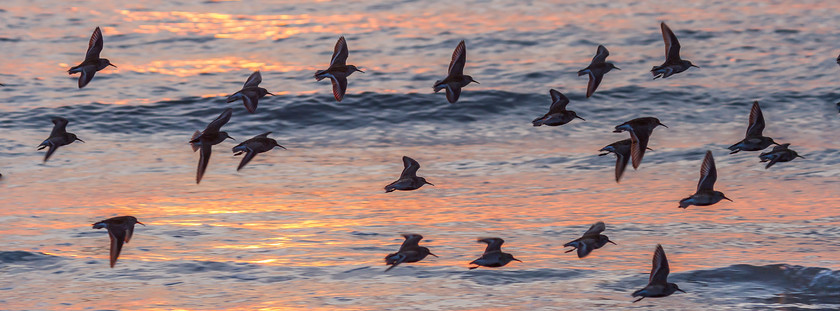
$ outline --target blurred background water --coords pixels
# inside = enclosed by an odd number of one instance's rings
[[[0,84],[0,201],[0,309],[163,309],[206,310],[229,309],[439,309],[590,309],[655,308],[678,310],[828,310],[840,308],[840,161],[837,68],[840,2],[830,1],[400,1],[153,1],[133,2],[5,0],[0,6]],[[218,144],[202,184],[194,184],[197,156],[185,142],[228,106],[235,112],[225,129],[239,142],[268,130],[287,149],[261,154],[239,173],[229,150],[236,142]],[[656,128],[642,166],[614,183],[614,158],[598,156],[597,150],[628,135],[610,132],[615,125],[640,116],[656,116],[670,128]],[[725,148],[743,138],[750,104],[759,99],[767,124],[764,134],[786,143],[806,158],[765,169],[754,151],[729,155]],[[689,293],[631,304],[630,292],[646,285],[654,246],[662,243],[671,262],[672,280]],[[327,66],[336,39],[346,35],[352,63],[367,71],[351,76],[345,101],[336,104],[326,81],[315,82],[312,73]],[[482,83],[466,86],[458,104],[450,104],[430,86],[444,76],[452,52],[459,40],[467,40],[467,73]],[[700,163],[706,149],[714,153],[719,176],[716,188],[734,200],[706,207],[677,208],[678,201],[695,191]],[[90,228],[90,223],[117,215],[134,215],[149,226],[138,228],[114,269],[108,267],[108,234]],[[664,80],[651,81],[650,68],[665,59],[658,22],[666,21],[682,42],[682,56],[701,66]],[[105,45],[102,55],[120,67],[101,70],[84,90],[65,71],[81,61],[94,27],[102,27]],[[384,272],[383,256],[397,250],[405,232],[424,234],[423,244],[440,256]],[[561,247],[599,220],[607,223],[607,233],[614,242],[580,261]],[[483,250],[476,237],[504,237],[505,249],[524,261],[496,269],[465,269]],[[587,79],[574,74],[589,64],[598,44],[605,44],[619,70],[608,73],[595,96],[585,100]],[[560,127],[531,127],[530,121],[548,111],[550,87],[570,97],[569,108],[585,118]],[[262,70],[263,86],[279,96],[262,98],[256,114],[248,114],[240,103],[225,104],[253,70]],[[53,116],[69,118],[68,130],[88,142],[61,147],[47,164],[36,147],[49,133]],[[399,177],[403,154],[421,162],[419,174],[435,184],[412,192],[383,193],[382,187]]]

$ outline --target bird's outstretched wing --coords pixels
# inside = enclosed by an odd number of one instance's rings
[[[765,127],[765,122],[762,111],[757,100],[752,105],[751,111],[749,117],[749,124],[746,133],[746,137],[762,136],[762,133]]]
[[[222,126],[229,122],[230,118],[231,118],[233,109],[232,108],[228,108],[222,112],[218,117],[208,124],[203,133],[214,133],[219,132]]]
[[[335,46],[333,55],[330,63],[330,67],[341,66],[346,66],[346,60],[349,56],[349,52],[344,35],[338,39],[338,40]]]
[[[670,28],[662,21],[661,26],[662,35],[665,43],[666,55],[666,59],[665,63],[669,63],[678,62],[680,59],[680,44],[676,36]]]
[[[261,75],[260,71],[256,71],[250,75],[244,84],[244,87],[254,86],[254,87],[259,85],[262,81]]]
[[[455,75],[463,75],[463,71],[465,66],[466,58],[466,50],[465,41],[462,40],[458,45],[454,51],[452,57],[448,72],[450,76],[454,74]]]
[[[124,227],[120,226],[109,226],[108,231],[110,239],[110,267],[113,268],[115,264],[123,246],[126,240],[127,232]]]
[[[591,226],[583,235],[584,236],[596,236],[600,235],[600,233],[604,231],[606,227],[604,222],[599,221]]]
[[[411,178],[416,177],[416,174],[420,167],[419,163],[415,160],[404,155],[402,159],[404,164],[404,168],[400,176],[400,179],[408,177]]]
[[[482,239],[478,239],[477,241],[482,243],[486,243],[487,245],[486,249],[485,249],[484,253],[500,252],[501,251],[501,247],[504,242],[504,240],[500,238],[484,238]]]
[[[608,51],[603,45],[599,45],[597,49],[596,55],[593,58],[591,64],[595,64],[604,63],[609,55]]]
[[[89,42],[89,46],[86,53],[85,61],[90,61],[99,59],[99,56],[103,48],[103,39],[101,31],[99,27],[96,27],[90,38]]]
[[[650,284],[666,284],[668,275],[670,271],[668,262],[664,251],[661,245],[657,245],[653,258],[652,263],[652,268],[649,281]]]
[[[565,95],[554,89],[550,89],[550,94],[552,101],[551,105],[549,109],[549,113],[560,113],[566,110],[566,107],[570,101]]]
[[[717,176],[715,164],[711,151],[707,151],[700,169],[700,179],[698,183],[697,190],[699,192],[702,190],[706,190],[710,191],[714,189],[714,185],[716,181]]]

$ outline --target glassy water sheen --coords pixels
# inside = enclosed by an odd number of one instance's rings
[[[515,1],[144,1],[140,3],[5,0],[0,6],[0,84],[0,174],[0,310],[340,309],[521,310],[525,309],[828,310],[840,308],[840,115],[837,110],[840,1]],[[239,142],[268,130],[287,149],[262,154],[237,173],[232,140],[217,146],[202,184],[194,184],[197,156],[185,142],[228,106],[235,110],[226,130]],[[656,116],[670,128],[656,128],[641,168],[627,171],[620,185],[613,181],[613,157],[599,157],[597,150],[628,135],[610,132],[615,125],[640,116]],[[767,124],[765,134],[790,145],[806,158],[764,169],[755,151],[729,155],[726,147],[742,138],[752,100],[760,100]],[[326,67],[337,37],[347,36],[351,63],[367,72],[352,75],[344,102],[334,102],[328,81],[314,82],[313,72]],[[670,261],[671,279],[688,292],[632,304],[630,293],[646,284],[655,244],[662,243]],[[467,73],[482,83],[466,87],[458,104],[451,105],[430,86],[445,73],[453,49],[462,38],[468,43]],[[719,177],[716,187],[733,200],[706,207],[677,208],[679,200],[695,190],[704,151],[714,152]],[[106,45],[101,55],[117,65],[101,72],[81,91],[66,70],[82,60],[91,31],[101,25]],[[664,60],[659,21],[666,21],[682,42],[682,55],[701,67],[655,82],[647,71]],[[133,215],[143,221],[113,269],[108,267],[108,238],[105,230],[91,230],[90,223],[117,215]],[[440,256],[384,272],[383,256],[396,250],[407,232],[424,234],[423,244]],[[484,250],[476,237],[504,237],[506,250],[523,260],[498,269],[467,270],[467,264]],[[607,223],[607,233],[614,242],[581,261],[561,248],[599,219]],[[584,99],[587,80],[574,74],[588,64],[598,44],[605,44],[619,70],[608,73],[594,97]],[[250,72],[261,69],[265,88],[279,96],[263,98],[256,114],[248,114],[240,103],[225,104],[225,96],[239,89]],[[560,127],[532,127],[529,122],[547,111],[551,87],[571,97],[569,108],[585,118]],[[70,119],[69,129],[87,142],[61,147],[47,164],[35,147],[49,134],[53,115]],[[436,185],[411,192],[384,193],[381,188],[398,177],[405,154],[421,162],[420,174]]]

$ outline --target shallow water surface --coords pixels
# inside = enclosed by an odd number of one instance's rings
[[[0,198],[0,309],[240,310],[274,309],[434,310],[521,309],[824,310],[840,309],[840,162],[837,66],[840,2],[730,1],[471,1],[453,2],[331,1],[77,2],[8,0],[0,8],[0,45],[5,53],[0,70]],[[614,183],[614,157],[598,157],[599,148],[628,136],[611,132],[615,125],[640,116],[656,116],[669,127],[656,129],[641,167]],[[753,100],[760,101],[767,124],[764,134],[786,143],[806,158],[765,169],[754,151],[729,155],[726,147],[742,139]],[[228,106],[235,112],[226,129],[236,140],[217,145],[201,185],[194,184],[198,157],[185,142]],[[336,39],[346,35],[351,63],[367,72],[352,74],[344,101],[336,104],[327,81],[315,82],[311,74],[326,67]],[[632,304],[630,293],[646,284],[655,244],[662,243],[670,262],[670,279],[688,292]],[[468,45],[467,73],[482,83],[466,86],[458,103],[448,105],[443,94],[433,94],[432,84],[443,77],[453,49],[462,38]],[[717,188],[735,201],[704,207],[677,208],[679,200],[694,192],[704,151],[713,151],[718,171]],[[101,25],[106,43],[102,55],[120,67],[102,70],[83,90],[65,70],[81,60],[90,32]],[[664,61],[659,21],[666,21],[682,42],[682,56],[701,66],[662,80],[652,80],[648,69]],[[134,215],[143,222],[113,268],[109,268],[107,232],[89,228],[93,222],[118,215]],[[423,234],[423,244],[439,255],[385,272],[383,257],[399,248],[402,232]],[[239,173],[229,147],[267,130],[287,149],[261,154]],[[225,104],[225,96],[239,89],[252,70],[262,70],[263,86],[278,96],[262,98],[256,114],[248,114],[240,103]],[[547,111],[551,87],[571,98],[569,107],[584,118],[560,127],[532,127],[529,122]],[[585,99],[587,79],[575,73],[589,64],[598,44],[605,44],[619,70],[609,72],[593,97]],[[606,234],[615,241],[582,260],[561,248],[599,220],[607,224]],[[493,236],[505,239],[504,249],[522,260],[497,269],[466,269],[485,247],[474,239]],[[86,141],[61,147],[46,164],[36,147],[49,133],[53,116],[69,118],[68,130]],[[382,188],[400,175],[403,154],[416,159],[422,166],[418,174],[436,185],[409,192],[384,193]]]

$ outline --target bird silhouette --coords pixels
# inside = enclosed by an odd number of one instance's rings
[[[145,225],[137,220],[134,216],[119,216],[100,221],[93,224],[93,229],[99,229],[106,228],[110,238],[110,267],[113,268],[121,252],[124,243],[128,243],[132,239],[135,224]]]
[[[314,76],[317,81],[320,81],[325,78],[329,78],[332,83],[333,95],[338,102],[342,101],[347,88],[347,77],[357,71],[364,73],[365,72],[352,65],[347,65],[346,61],[349,55],[349,51],[344,36],[340,37],[335,46],[330,65],[327,69],[317,71]]]
[[[108,59],[100,58],[100,54],[103,48],[103,37],[100,28],[96,27],[89,41],[89,44],[84,61],[78,65],[70,68],[67,72],[71,75],[75,73],[81,73],[78,83],[78,88],[83,88],[92,80],[96,72],[101,70],[109,66],[118,67],[110,62]]]
[[[66,119],[61,117],[56,117],[51,119],[54,126],[51,132],[50,137],[45,140],[38,146],[38,150],[48,148],[43,161],[46,162],[59,147],[70,144],[76,141],[84,142],[83,140],[78,138],[75,134],[66,132],[66,125],[70,122]]]
[[[436,81],[433,87],[435,93],[445,89],[448,102],[453,103],[457,102],[460,96],[463,87],[473,82],[478,83],[471,76],[463,74],[466,61],[466,50],[465,41],[462,40],[458,45],[454,51],[452,57],[449,67],[447,76],[442,80]]]

